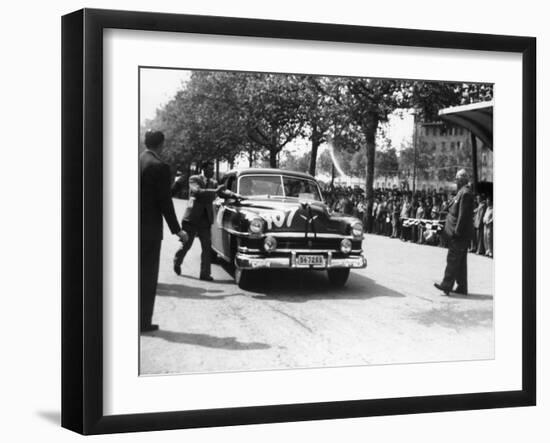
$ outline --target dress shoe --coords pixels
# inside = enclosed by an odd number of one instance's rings
[[[141,332],[150,332],[157,331],[159,328],[160,327],[156,324],[151,324],[141,327]]]
[[[467,292],[468,291],[462,288],[458,287],[453,291],[453,292],[457,294],[466,295],[468,295]]]
[[[434,287],[435,287],[443,292],[445,295],[449,295],[450,291],[450,289],[445,287],[438,283],[434,283]]]
[[[207,281],[212,281],[214,280],[212,276],[208,275],[201,275],[200,278],[200,280]]]
[[[176,274],[176,275],[180,276],[181,274],[181,265],[175,258],[173,264],[173,269]]]

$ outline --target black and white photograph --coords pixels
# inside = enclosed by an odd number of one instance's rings
[[[545,122],[549,120],[550,28],[543,3],[436,2],[432,0],[380,2],[207,0],[200,2],[148,2],[140,0],[9,2],[4,9],[2,91],[4,134],[3,202],[3,287],[2,442],[74,442],[93,435],[94,441],[171,442],[400,442],[547,442],[550,388],[541,375],[550,369],[548,303],[549,233],[547,229],[550,155],[544,155]]]
[[[138,67],[139,132],[139,196],[139,372],[141,376],[258,371],[487,360],[495,359],[494,309],[499,295],[494,291],[494,263],[499,259],[493,248],[494,184],[493,110],[496,105],[494,84],[456,79],[433,80],[322,75],[296,73],[213,70],[168,66],[142,66]]]

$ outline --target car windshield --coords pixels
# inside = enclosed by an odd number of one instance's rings
[[[252,197],[291,197],[303,200],[310,200],[321,201],[321,197],[318,186],[316,182],[305,178],[274,175],[245,175],[240,178],[239,183],[239,189],[238,193],[243,196]]]

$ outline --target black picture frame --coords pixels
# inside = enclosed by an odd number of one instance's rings
[[[64,16],[62,24],[62,426],[83,434],[95,434],[310,420],[536,405],[536,85],[536,38],[492,35],[295,22],[155,13],[83,9]],[[103,412],[103,346],[102,342],[103,228],[103,151],[102,147],[103,117],[103,31],[107,28],[256,37],[277,38],[434,48],[447,48],[518,53],[522,55],[522,155],[523,165],[522,188],[523,201],[522,214],[522,388],[516,391],[477,393],[280,405],[106,416]]]

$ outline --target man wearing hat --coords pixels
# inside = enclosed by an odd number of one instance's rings
[[[163,237],[163,217],[166,221],[171,232],[179,237],[181,241],[187,240],[187,235],[181,228],[178,222],[171,197],[171,175],[169,166],[161,160],[159,155],[163,147],[164,141],[164,133],[157,131],[148,131],[145,135],[145,144],[147,148],[140,156],[140,332],[147,332],[158,330],[158,325],[152,323],[152,318],[158,278],[161,242]]]
[[[474,196],[468,184],[469,179],[466,171],[462,169],[457,172],[455,180],[457,187],[457,193],[453,200],[451,201],[445,223],[443,234],[446,238],[448,243],[447,263],[443,279],[441,283],[434,283],[435,287],[440,290],[446,295],[453,291],[459,294],[467,295],[468,291],[467,280],[467,255],[468,249],[473,233],[473,216]],[[454,290],[455,281],[458,285]]]
[[[182,228],[187,232],[189,239],[187,242],[183,243],[176,253],[173,262],[173,267],[174,271],[177,275],[181,275],[181,265],[187,253],[191,247],[196,236],[198,236],[201,244],[202,254],[201,252],[200,280],[212,281],[211,270],[211,226],[213,222],[213,200],[226,189],[224,185],[218,186],[217,182],[212,178],[214,174],[214,165],[212,161],[206,161],[201,166],[202,174],[198,175],[194,175],[189,178],[189,201],[182,220]]]

